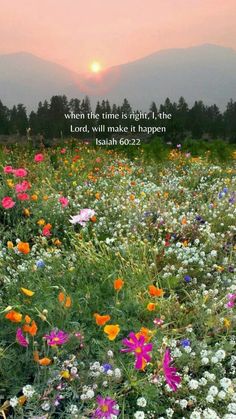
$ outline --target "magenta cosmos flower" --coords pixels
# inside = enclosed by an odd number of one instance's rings
[[[181,381],[181,377],[180,376],[176,374],[177,370],[175,367],[169,365],[173,362],[173,358],[172,360],[170,350],[171,349],[167,348],[164,355],[163,362],[162,366],[166,382],[173,391],[177,391],[178,387],[178,383],[179,385]]]
[[[65,332],[61,330],[52,330],[50,333],[50,334],[44,336],[45,340],[46,338],[47,343],[49,346],[62,345],[68,341],[69,337],[69,335]]]
[[[98,396],[97,399],[98,407],[95,411],[92,417],[93,419],[97,418],[104,419],[102,418],[111,419],[112,417],[111,415],[119,416],[119,410],[115,407],[117,403],[116,402],[116,401],[108,397],[104,398],[101,397],[103,396]]]
[[[143,369],[148,361],[149,363],[151,359],[151,358],[149,354],[147,353],[152,351],[153,346],[151,343],[147,344],[145,344],[145,337],[141,335],[138,339],[134,332],[129,333],[129,339],[127,339],[127,338],[122,341],[125,346],[127,346],[126,350],[125,348],[120,351],[124,353],[126,352],[130,352],[134,354],[136,358],[135,367],[137,369]]]
[[[1,204],[4,209],[12,209],[10,208],[14,207],[15,203],[11,197],[7,196],[3,198],[1,202]]]
[[[233,308],[235,305],[236,298],[236,294],[233,294],[231,293],[227,295],[228,303],[227,301],[226,307],[229,308]]]
[[[22,332],[21,328],[18,328],[16,334],[16,339],[19,344],[23,347],[28,347],[29,343],[28,342],[24,336]]]
[[[70,223],[75,224],[79,224],[84,227],[89,220],[95,215],[95,211],[91,209],[87,208],[83,209],[82,209],[79,214],[75,215],[76,216],[71,216]]]

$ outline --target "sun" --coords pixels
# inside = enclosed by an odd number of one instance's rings
[[[95,61],[91,63],[90,68],[91,72],[94,73],[99,73],[101,70],[101,64],[99,62]]]

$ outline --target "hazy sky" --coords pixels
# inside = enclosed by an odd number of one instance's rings
[[[20,51],[26,51],[61,64],[78,72],[87,70],[94,60],[101,62],[102,68],[131,61],[161,49],[191,46],[204,43],[213,43],[225,46],[236,48],[236,0],[0,0],[0,53],[8,53]]]

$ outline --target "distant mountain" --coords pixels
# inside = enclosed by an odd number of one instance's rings
[[[167,96],[172,100],[178,100],[181,95],[191,104],[196,100],[202,100],[207,104],[215,103],[223,109],[230,98],[236,99],[236,52],[232,49],[214,45],[203,45],[184,49],[172,49],[160,51],[136,61],[121,65],[112,67],[97,75],[89,75],[77,74],[63,67],[27,53],[8,54],[0,56],[0,99],[9,106],[18,103],[23,103],[30,109],[36,106],[39,101],[50,97],[54,94],[65,94],[69,97],[82,97],[87,93],[93,101],[108,98],[111,102],[120,103],[126,96],[134,108],[148,109],[153,99],[158,103],[163,102]]]

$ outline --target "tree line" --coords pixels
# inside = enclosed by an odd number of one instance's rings
[[[177,103],[172,101],[168,98],[159,106],[153,101],[148,112],[152,112],[155,116],[162,112],[172,114],[171,120],[166,120],[165,125],[167,129],[166,133],[163,135],[166,141],[177,142],[186,138],[200,139],[204,138],[209,139],[215,139],[220,138],[232,142],[236,142],[236,102],[231,99],[222,113],[217,105],[206,106],[201,100],[196,102],[190,107],[182,96]],[[0,101],[0,135],[7,135],[18,134],[23,136],[30,132],[30,135],[41,135],[44,139],[59,138],[65,138],[71,136],[70,129],[71,122],[78,124],[78,121],[71,121],[65,118],[63,114],[73,113],[77,114],[80,113],[89,114],[92,110],[91,103],[87,96],[82,100],[75,98],[70,100],[64,95],[54,95],[49,101],[39,102],[37,110],[31,111],[28,116],[24,104],[19,104],[10,109]],[[87,123],[89,128],[93,125],[102,123],[111,126],[125,123],[121,116],[122,112],[127,114],[140,111],[132,109],[127,99],[124,99],[122,105],[110,104],[108,100],[104,100],[97,102],[94,112],[100,116],[104,113],[112,113],[120,115],[119,119],[106,121],[102,121],[102,117],[96,121],[89,119],[82,124]],[[160,124],[160,120],[142,120],[131,124],[138,123],[144,125]],[[88,137],[88,135],[79,133],[78,137]]]

